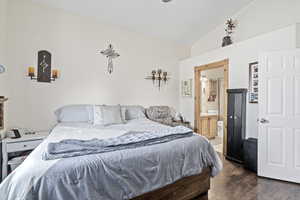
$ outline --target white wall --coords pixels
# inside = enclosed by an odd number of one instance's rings
[[[210,79],[215,80],[217,80],[221,78],[224,78],[224,68],[222,67],[220,68],[205,70],[201,72],[201,76],[204,76],[208,79],[204,82],[202,82],[202,89],[205,88],[205,93],[202,92],[201,109],[201,113],[207,113],[209,109],[210,110],[216,110],[220,113],[221,113],[218,106],[219,104],[219,95],[217,92],[217,96],[215,100],[216,101],[208,101],[209,95],[210,95],[209,86],[209,81]]]
[[[233,16],[227,16],[232,17],[238,20],[238,26],[236,32],[233,36],[234,42],[238,42],[269,32],[292,25],[300,21],[300,0],[255,0],[246,7],[237,13]],[[219,25],[205,36],[199,39],[199,41],[194,44],[191,52],[192,56],[196,56],[208,51],[214,49],[221,47],[222,39],[225,35],[224,28],[224,24]]]
[[[5,63],[5,54],[6,36],[6,18],[7,4],[7,0],[0,0],[0,64],[4,65]],[[1,91],[3,90],[3,82],[2,82],[4,79],[3,74],[1,74],[0,79],[1,82],[0,87]],[[1,93],[0,94],[1,96]]]
[[[5,56],[6,48],[6,18],[7,4],[7,0],[0,0],[0,64],[4,65],[5,67],[6,63],[6,54]],[[7,95],[7,90],[6,86],[7,82],[7,73],[2,73],[4,74],[0,74],[0,96]]]
[[[248,64],[252,62],[258,61],[259,54],[260,52],[277,50],[292,49],[296,47],[296,25],[288,27],[247,40],[224,48],[220,48],[186,60],[182,61],[180,65],[180,80],[194,78],[194,67],[218,61],[229,58],[229,88],[248,88],[248,84],[249,68]],[[256,120],[258,116],[258,104],[248,104],[247,105],[247,114],[246,131],[247,137],[257,137],[258,129]],[[180,110],[189,121],[194,122],[194,98],[180,97]]]
[[[152,38],[145,37],[141,35],[121,30],[115,27],[101,24],[91,18],[78,16],[59,10],[38,5],[26,0],[10,0],[8,6],[8,58],[11,68],[9,76],[11,87],[9,125],[38,129],[49,129],[55,122],[53,112],[56,108],[66,104],[140,104],[145,106],[154,105],[168,105],[177,108],[179,104],[178,97],[178,76],[179,60],[189,56],[189,49]],[[61,78],[53,83],[38,83],[26,77],[27,66],[37,66],[37,52],[44,49],[49,50],[52,54],[52,67],[61,70]],[[160,91],[152,85],[152,81],[144,80],[145,76],[150,75],[152,69],[156,69],[159,67],[168,71],[171,76],[169,83]],[[110,42],[122,56],[114,60],[115,70],[110,76],[107,72],[107,59],[98,52],[107,47]]]
[[[6,66],[6,25],[6,18],[7,4],[7,0],[0,0],[0,64]],[[7,95],[7,76],[8,78],[7,73],[2,73],[4,74],[0,74],[0,96]]]
[[[206,76],[206,78],[211,79],[225,78],[224,77],[224,68],[214,68],[216,69],[211,69],[202,71],[201,74],[202,75]]]
[[[300,23],[297,23],[296,26],[296,47],[299,48],[300,48]]]
[[[9,71],[7,64],[6,55],[6,38],[7,34],[6,29],[6,18],[7,4],[7,0],[0,0],[0,64],[4,65],[5,66],[7,71]],[[8,73],[4,73],[0,74],[0,96],[9,96],[8,81]],[[5,107],[5,125],[7,122],[7,104]]]

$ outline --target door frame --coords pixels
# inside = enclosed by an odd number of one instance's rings
[[[201,76],[201,72],[206,70],[219,68],[223,67],[224,69],[224,99],[224,111],[223,120],[224,124],[223,141],[223,154],[226,155],[227,151],[227,95],[227,91],[229,83],[228,84],[229,68],[229,59],[225,59],[220,61],[204,65],[194,67],[194,77],[195,79],[194,84],[195,95],[194,104],[195,108],[194,115],[194,122],[195,132],[199,133],[200,129],[199,130],[201,107],[201,102],[202,90],[199,88],[202,88],[201,82],[200,80]]]

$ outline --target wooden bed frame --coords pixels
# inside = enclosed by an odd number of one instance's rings
[[[209,168],[205,168],[202,172],[201,174],[183,178],[179,180],[172,184],[168,185],[164,187],[148,193],[142,195],[134,198],[131,200],[208,200],[208,191],[210,188],[210,177],[211,171]]]

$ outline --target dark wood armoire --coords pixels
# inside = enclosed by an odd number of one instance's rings
[[[227,153],[226,157],[227,159],[241,163],[243,162],[243,142],[245,138],[246,126],[246,107],[247,93],[247,89],[228,89],[227,91],[228,95],[227,126]]]

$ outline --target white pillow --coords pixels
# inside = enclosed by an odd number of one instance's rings
[[[121,114],[122,120],[125,124],[126,120],[126,108],[122,106],[121,107]]]
[[[96,125],[103,125],[103,121],[101,107],[100,105],[94,105],[94,119],[93,124]]]
[[[135,105],[127,106],[129,105],[125,106],[121,106],[126,109],[125,114],[125,120],[130,120],[135,119],[146,118],[145,112],[145,108],[141,107],[143,106]]]
[[[92,123],[94,119],[93,108],[93,106],[91,105],[66,105],[68,106],[64,106],[58,109],[54,112],[56,116],[58,122],[83,122]]]
[[[115,124],[120,124],[124,123],[124,120],[122,118],[122,111],[120,105],[113,106],[109,106],[104,105],[100,106],[95,106],[94,111],[94,125],[105,125],[103,126]]]

